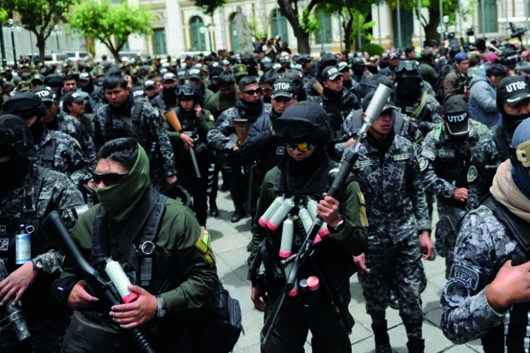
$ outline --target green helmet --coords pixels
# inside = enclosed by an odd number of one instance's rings
[[[315,142],[319,141],[326,142],[331,142],[332,138],[332,128],[327,113],[321,105],[315,102],[303,101],[295,104],[287,108],[282,115],[282,116],[275,120],[274,125],[276,136],[285,141],[308,141]]]
[[[9,114],[0,116],[0,156],[4,156],[16,154],[27,157],[32,156],[34,152],[34,146],[33,137],[25,121],[17,116]]]

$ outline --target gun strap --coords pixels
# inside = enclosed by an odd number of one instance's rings
[[[125,226],[121,226],[118,222],[112,222],[106,213],[102,212],[96,216],[95,226],[93,230],[93,247],[92,252],[96,265],[110,255],[114,258],[124,255],[128,257],[128,262],[135,270],[139,275],[141,287],[146,287],[150,286],[152,279],[152,275],[153,255],[154,245],[163,216],[165,212],[165,203],[166,197],[157,193],[150,187],[142,197]],[[110,254],[110,233],[117,234],[120,254]],[[133,246],[141,233],[141,237],[138,247]]]

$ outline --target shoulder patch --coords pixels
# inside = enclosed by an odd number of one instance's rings
[[[208,230],[203,227],[201,227],[201,235],[195,245],[198,249],[210,266],[211,268],[215,267],[215,260],[213,252],[210,246],[210,237],[208,231]]]
[[[458,280],[450,280],[447,284],[444,290],[444,296],[448,304],[452,307],[457,307],[461,306],[467,297],[469,297],[469,289]]]
[[[434,152],[430,150],[422,150],[421,155],[422,156],[432,161],[434,161],[436,158],[436,156]]]
[[[478,172],[477,168],[473,165],[472,164],[468,170],[467,177],[467,182],[470,183],[476,180],[478,176]]]
[[[425,171],[427,168],[429,163],[427,159],[427,158],[423,157],[419,157],[418,161],[419,165],[419,168],[421,172]]]
[[[464,285],[465,287],[474,291],[477,289],[479,281],[480,275],[476,270],[471,269],[464,266],[456,264],[452,266],[449,277],[454,281],[457,281]]]

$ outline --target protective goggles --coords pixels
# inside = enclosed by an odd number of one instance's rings
[[[289,142],[287,143],[287,147],[289,150],[293,150],[297,149],[301,152],[305,152],[310,151],[314,149],[315,145],[314,143],[304,142],[292,143],[294,142]]]
[[[128,177],[128,173],[123,174],[117,173],[110,173],[100,174],[93,172],[92,173],[93,177],[93,181],[97,184],[102,183],[107,186],[115,185],[120,183],[127,175]]]

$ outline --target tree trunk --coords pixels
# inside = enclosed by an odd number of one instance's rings
[[[281,14],[287,19],[291,26],[293,30],[294,34],[297,39],[298,52],[302,54],[310,54],[309,34],[301,27],[299,18],[298,9],[297,3],[293,0],[278,0],[278,4]]]
[[[345,49],[349,52],[351,52],[353,48],[353,41],[352,37],[353,31],[353,20],[354,18],[352,14],[350,14],[349,20],[343,23],[344,36],[343,41],[344,39]]]
[[[298,29],[293,28],[294,33],[296,38],[297,38],[297,42],[298,52],[302,54],[310,54],[309,33],[305,32],[302,28],[298,28]]]
[[[36,45],[38,49],[39,53],[39,61],[40,63],[44,63],[45,59],[45,52],[46,44],[46,40],[43,35],[39,33],[33,32],[36,36]]]
[[[435,10],[434,8],[430,7],[429,10],[429,21],[425,27],[424,25],[426,45],[430,45],[431,40],[439,39],[441,35],[437,32],[437,28],[439,24],[440,20],[440,13],[437,7]]]

